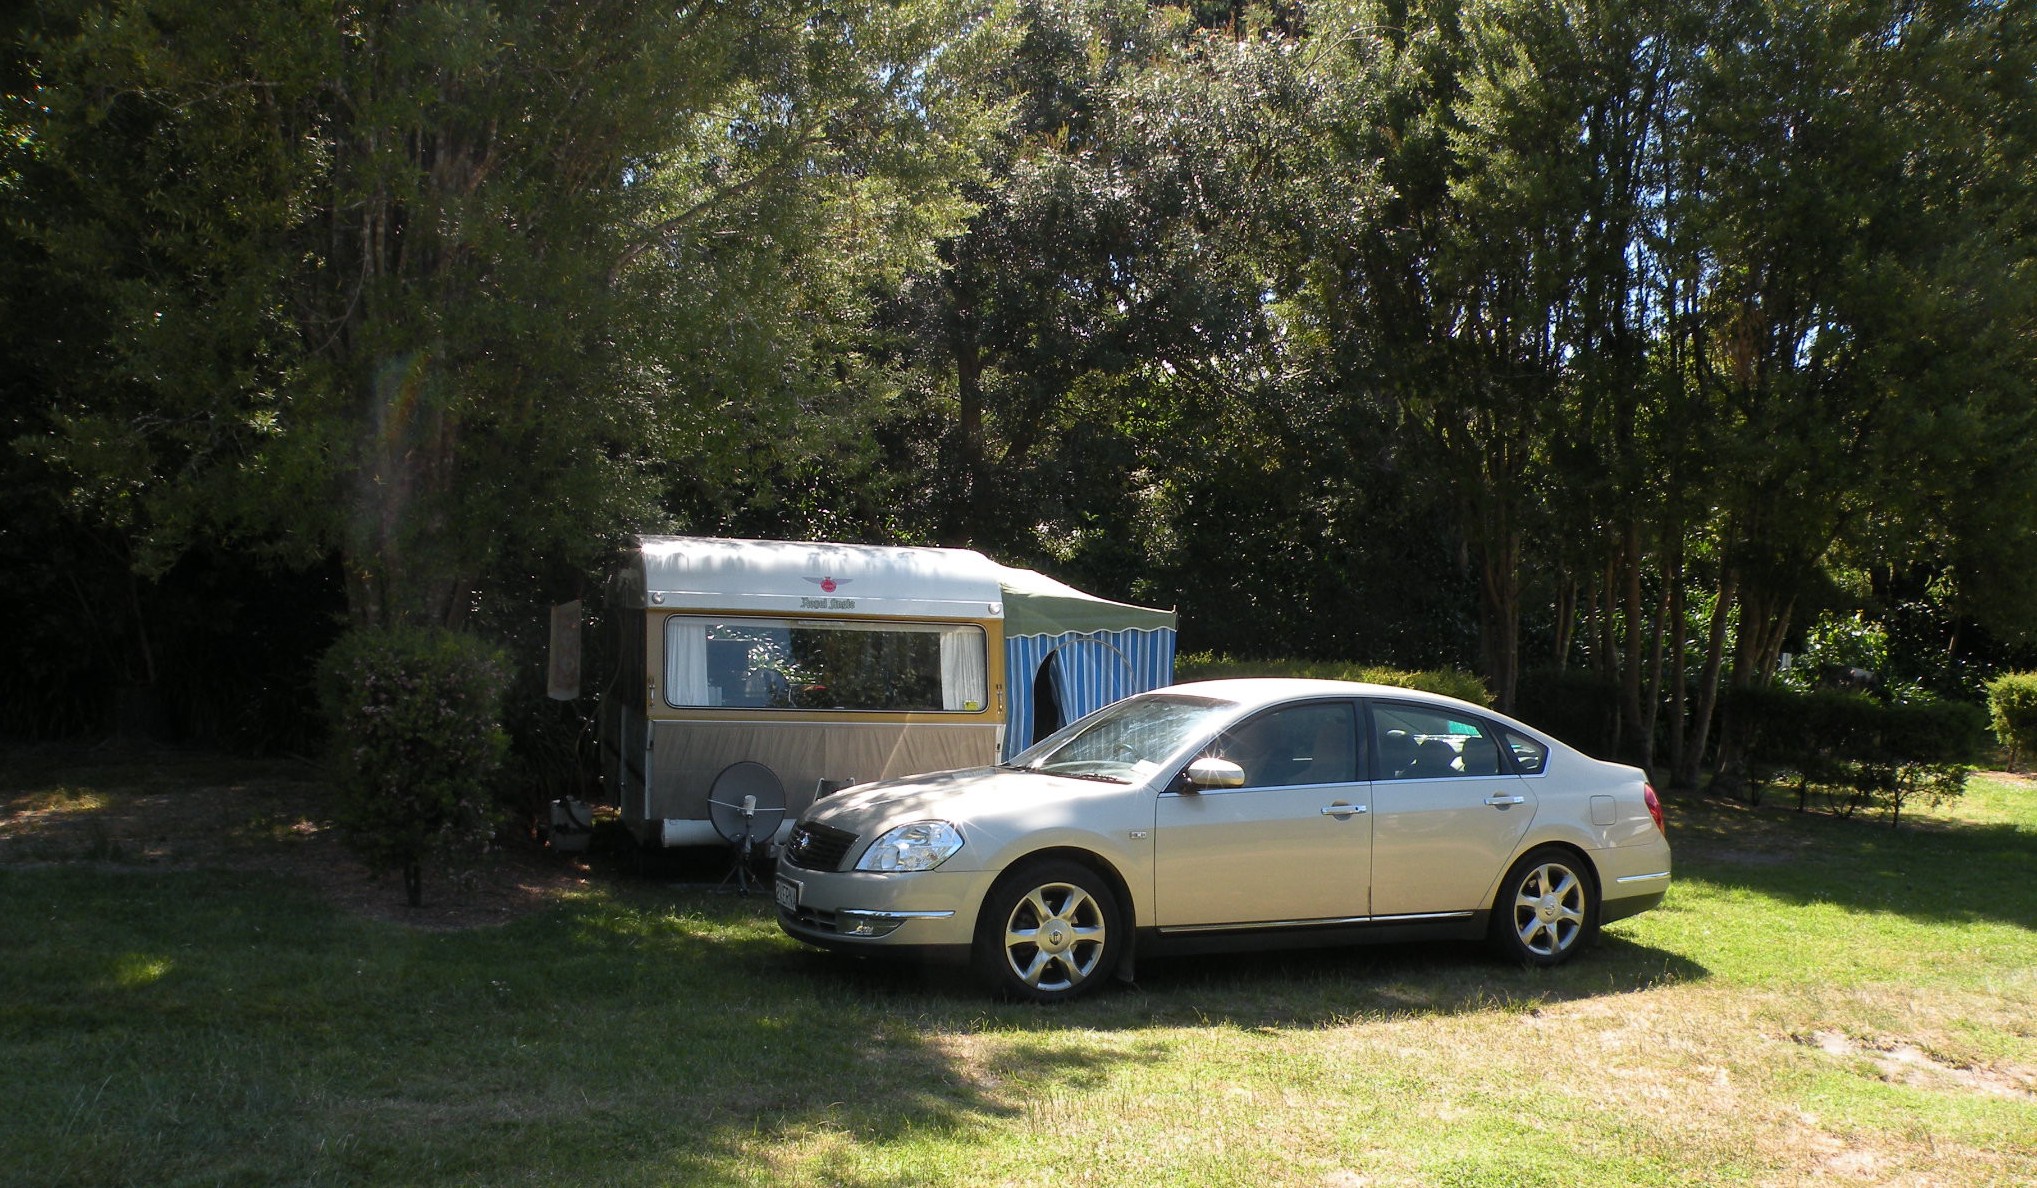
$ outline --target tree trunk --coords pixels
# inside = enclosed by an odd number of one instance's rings
[[[1481,568],[1482,611],[1481,618],[1481,649],[1486,676],[1491,685],[1496,707],[1502,713],[1512,713],[1518,685],[1520,597],[1517,535],[1506,529],[1497,545],[1489,543],[1482,549]]]
[[[958,423],[960,442],[960,468],[958,488],[950,492],[950,543],[958,547],[974,544],[975,502],[983,488],[985,455],[981,380],[982,364],[980,350],[973,336],[957,343]]]
[[[1552,651],[1556,669],[1560,672],[1566,670],[1576,627],[1579,599],[1579,583],[1566,575],[1559,580],[1554,609],[1554,619],[1555,639]]]
[[[1686,713],[1689,706],[1686,685],[1685,611],[1684,576],[1680,543],[1665,574],[1669,598],[1669,608],[1665,617],[1672,635],[1669,662],[1668,692],[1669,726],[1667,766],[1672,774],[1684,768],[1689,723]]]
[[[483,550],[460,538],[446,504],[457,482],[460,427],[458,415],[442,407],[444,394],[432,391],[434,355],[426,350],[383,360],[364,385],[365,429],[352,492],[345,560],[350,615],[356,626],[389,626],[412,623],[458,629],[470,607],[475,582],[465,559]]]
[[[1697,708],[1680,762],[1672,774],[1672,786],[1679,790],[1695,792],[1717,705],[1729,617],[1738,593],[1738,573],[1729,566],[1722,576],[1709,632],[1705,662],[1701,674]]]
[[[1646,662],[1640,562],[1640,526],[1631,517],[1624,527],[1619,551],[1625,624],[1620,696],[1621,752],[1625,760],[1645,767],[1649,757],[1648,724],[1643,713],[1641,696],[1643,667]]]
[[[1760,589],[1743,594],[1731,686],[1734,691],[1756,690],[1765,684],[1779,651],[1793,608],[1794,599],[1783,602],[1777,610],[1777,597]],[[1752,793],[1747,762],[1750,725],[1736,698],[1728,697],[1722,722],[1713,786],[1727,795],[1748,796]]]
[[[1616,561],[1610,554],[1598,575],[1599,592],[1595,600],[1598,608],[1596,652],[1593,667],[1599,678],[1609,684],[1615,684],[1619,679],[1616,617],[1618,612]],[[1615,732],[1607,738],[1606,742],[1617,745],[1617,723],[1613,723]]]
[[[1660,712],[1663,703],[1664,651],[1669,608],[1672,600],[1671,583],[1666,574],[1662,590],[1658,598],[1649,632],[1647,693],[1642,724],[1643,749],[1639,765],[1652,773],[1655,763]]]

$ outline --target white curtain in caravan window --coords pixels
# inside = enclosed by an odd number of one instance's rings
[[[949,711],[979,711],[987,701],[987,679],[984,632],[974,627],[942,630],[940,640],[942,707]]]
[[[708,623],[701,621],[689,621],[676,616],[667,620],[666,635],[666,700],[676,706],[703,706],[710,703],[707,654]]]

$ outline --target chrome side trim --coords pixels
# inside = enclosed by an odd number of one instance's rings
[[[1386,924],[1472,918],[1475,912],[1463,911],[1381,916],[1359,916],[1297,920],[1282,920],[1216,924],[1161,926],[1158,931],[1164,934],[1207,933],[1287,928],[1347,926],[1357,924]]]
[[[1264,921],[1240,923],[1164,926],[1158,929],[1162,933],[1205,933],[1292,927],[1347,925],[1371,922],[1371,917],[1355,916],[1350,917],[1323,919]]]
[[[1669,879],[1671,875],[1669,871],[1620,877],[1615,880],[1617,884],[1625,884]]]
[[[1184,791],[1172,788],[1161,788],[1157,794],[1164,797],[1206,797],[1239,794],[1254,794],[1263,792],[1309,788],[1327,789],[1364,787],[1372,782],[1362,780],[1316,783],[1271,784],[1249,785],[1233,788],[1207,788]]]

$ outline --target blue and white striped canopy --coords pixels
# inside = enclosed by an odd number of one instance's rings
[[[1043,666],[1051,663],[1052,689],[1059,702],[1059,722],[1064,725],[1122,698],[1171,683],[1176,640],[1175,628],[1169,627],[1008,636],[1006,640],[1006,667],[1010,690],[1007,729],[1002,758],[1008,759],[1034,742],[1041,712],[1035,697],[1036,680]]]

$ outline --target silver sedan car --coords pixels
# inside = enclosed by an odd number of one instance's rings
[[[1599,926],[1660,904],[1672,868],[1659,800],[1639,769],[1593,759],[1523,724],[1463,701],[1404,689],[1332,681],[1251,679],[1183,684],[1123,700],[1069,726],[1001,765],[858,785],[818,801],[802,815],[778,860],[775,890],[782,928],[795,938],[836,951],[968,961],[997,993],[1044,1002],[1072,998],[1129,969],[1134,955],[1383,940],[1487,937],[1506,958],[1533,965],[1556,965],[1590,942]]]

